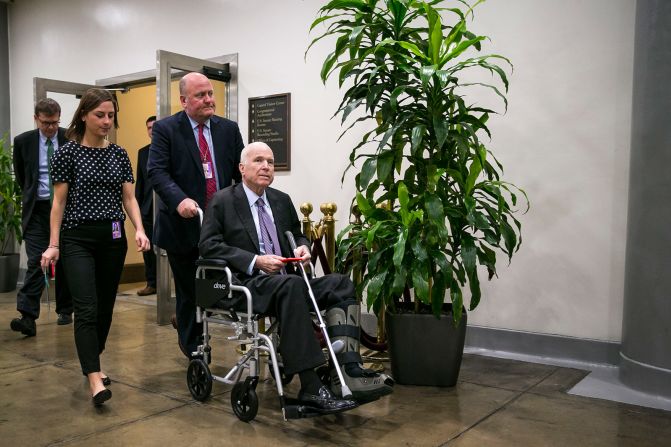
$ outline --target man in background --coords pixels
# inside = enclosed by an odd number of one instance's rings
[[[151,241],[153,234],[153,212],[152,189],[150,184],[147,180],[147,165],[151,143],[138,150],[138,158],[136,179],[135,192],[136,199],[140,208],[142,220],[146,235]],[[146,286],[137,292],[137,295],[142,296],[152,295],[156,293],[156,257],[153,246],[152,249],[143,252],[143,257],[145,269]],[[152,137],[152,129],[157,116],[149,116],[146,121],[146,128],[150,141]]]
[[[10,326],[12,330],[29,337],[37,335],[35,321],[40,316],[40,299],[46,283],[46,278],[40,266],[40,257],[49,244],[51,202],[53,195],[53,188],[49,173],[49,162],[53,153],[66,142],[64,129],[59,127],[61,110],[60,105],[52,99],[47,98],[37,102],[34,111],[34,119],[38,128],[18,135],[14,141],[13,162],[16,179],[22,191],[22,230],[27,256],[27,270],[23,285],[17,295],[17,308],[21,316],[12,320]],[[69,292],[62,269],[62,264],[59,260],[55,267],[55,285],[57,324],[64,325],[72,323],[72,298]]]

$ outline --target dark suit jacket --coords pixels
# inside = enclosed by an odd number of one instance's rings
[[[259,241],[251,210],[241,183],[216,192],[205,214],[199,245],[200,253],[203,258],[227,260],[229,266],[239,279],[243,280],[248,277],[246,272],[255,255],[260,255]],[[309,242],[301,231],[301,225],[294,206],[289,196],[281,191],[271,188],[266,188],[266,194],[272,211],[283,257],[292,257],[293,253],[285,233],[288,229],[292,232],[298,246],[303,245],[309,246]],[[287,273],[295,271],[292,264],[287,264]]]
[[[189,198],[195,200],[204,210],[206,185],[197,143],[187,114],[183,111],[154,123],[147,170],[148,178],[153,188],[161,199],[154,228],[154,243],[160,247],[176,253],[187,253],[196,248],[198,244],[200,232],[198,218],[184,219],[177,212],[177,207],[182,200]],[[240,153],[244,146],[238,126],[235,122],[213,115],[210,119],[210,127],[215,161],[220,189],[242,180],[239,170]]]
[[[19,134],[14,140],[13,162],[16,179],[22,191],[22,229],[25,231],[33,211],[37,196],[39,181],[39,130],[36,129]],[[59,128],[57,135],[59,148],[66,144],[65,129]]]
[[[139,206],[143,220],[152,220],[152,189],[150,184],[147,180],[147,166],[150,144],[138,150],[138,158],[135,189],[135,196]]]

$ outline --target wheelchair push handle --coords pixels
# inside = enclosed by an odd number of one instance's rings
[[[297,245],[293,234],[291,231],[287,230],[284,235],[288,238],[291,249],[295,251],[297,247]]]

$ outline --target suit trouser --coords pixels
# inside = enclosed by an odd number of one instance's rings
[[[24,315],[37,319],[40,313],[40,298],[44,290],[45,284],[44,274],[40,266],[41,257],[49,243],[49,234],[50,204],[49,200],[39,200],[35,202],[34,208],[23,235],[27,256],[27,270],[22,287],[17,294],[17,310]],[[56,299],[56,313],[71,314],[73,310],[72,301],[60,260],[56,265],[55,291]]]
[[[61,257],[65,265],[65,271],[72,294],[74,306],[74,325],[75,341],[83,374],[100,371],[100,363],[99,356],[104,350],[111,325],[115,300],[127,250],[126,236],[123,232],[124,224],[120,225],[122,233],[120,238],[112,239],[112,221],[100,221],[82,224],[75,228],[61,231]]]
[[[143,252],[143,257],[145,268],[145,275],[147,286],[156,288],[156,257],[153,245],[150,250]],[[146,236],[151,242],[153,235],[153,223],[151,217],[147,219],[143,217],[142,221]]]
[[[199,256],[198,248],[193,248],[190,252],[184,253],[167,252],[169,262],[172,272],[175,286],[176,304],[176,313],[178,336],[181,344],[188,353],[194,352],[200,343],[200,339],[203,331],[202,323],[196,323],[195,283],[196,265],[195,263]]]
[[[281,334],[279,350],[282,356],[285,373],[292,374],[324,364],[325,359],[313,329],[310,312],[314,311],[304,279],[297,275],[279,275],[258,275],[242,281],[243,285],[249,288],[253,298],[260,297],[253,302],[255,312],[277,317]],[[330,274],[322,277],[311,279],[310,284],[320,309],[328,309],[346,300],[355,300],[355,288],[349,278],[340,274]],[[264,310],[258,303],[270,303]]]

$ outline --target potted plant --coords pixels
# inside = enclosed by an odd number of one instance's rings
[[[485,272],[489,280],[496,275],[497,250],[503,252],[510,260],[521,244],[521,225],[514,215],[520,197],[529,207],[525,192],[501,179],[503,169],[482,138],[491,136],[486,123],[494,110],[470,102],[466,95],[479,88],[498,97],[506,109],[508,82],[506,69],[513,69],[509,59],[495,54],[478,55],[485,38],[466,29],[475,7],[462,0],[334,0],[322,7],[310,30],[322,25],[328,28],[311,43],[336,35],[335,49],[324,60],[320,78],[337,77],[340,87],[347,86],[336,115],[341,115],[345,133],[358,123],[365,123],[369,129],[349,154],[350,166],[361,165],[355,177],[356,202],[363,220],[346,228],[339,236],[337,258],[341,268],[359,268],[364,272],[359,292],[366,291],[368,306],[381,318],[385,316],[393,374],[400,383],[455,385],[458,374],[465,334],[465,297],[470,311],[476,308],[481,298],[480,275]],[[451,357],[451,372],[436,372],[436,359]],[[419,326],[397,329],[398,320],[420,318]],[[492,76],[495,84],[471,80],[480,70]],[[404,371],[402,354],[410,354],[408,371]],[[429,377],[415,377],[413,373],[433,369]],[[430,330],[428,324],[442,325],[443,333]],[[452,343],[446,354],[435,351]],[[410,303],[410,294],[403,290],[413,290],[414,302]],[[429,335],[428,341],[417,339],[420,335]],[[364,250],[367,256],[352,256]],[[424,355],[418,352],[425,347],[429,352]]]
[[[7,141],[7,135],[0,139],[0,292],[9,292],[16,288],[19,266],[19,254],[13,252],[14,246],[13,241],[15,236],[19,243],[21,242],[21,200],[20,191],[12,172],[12,147]]]

